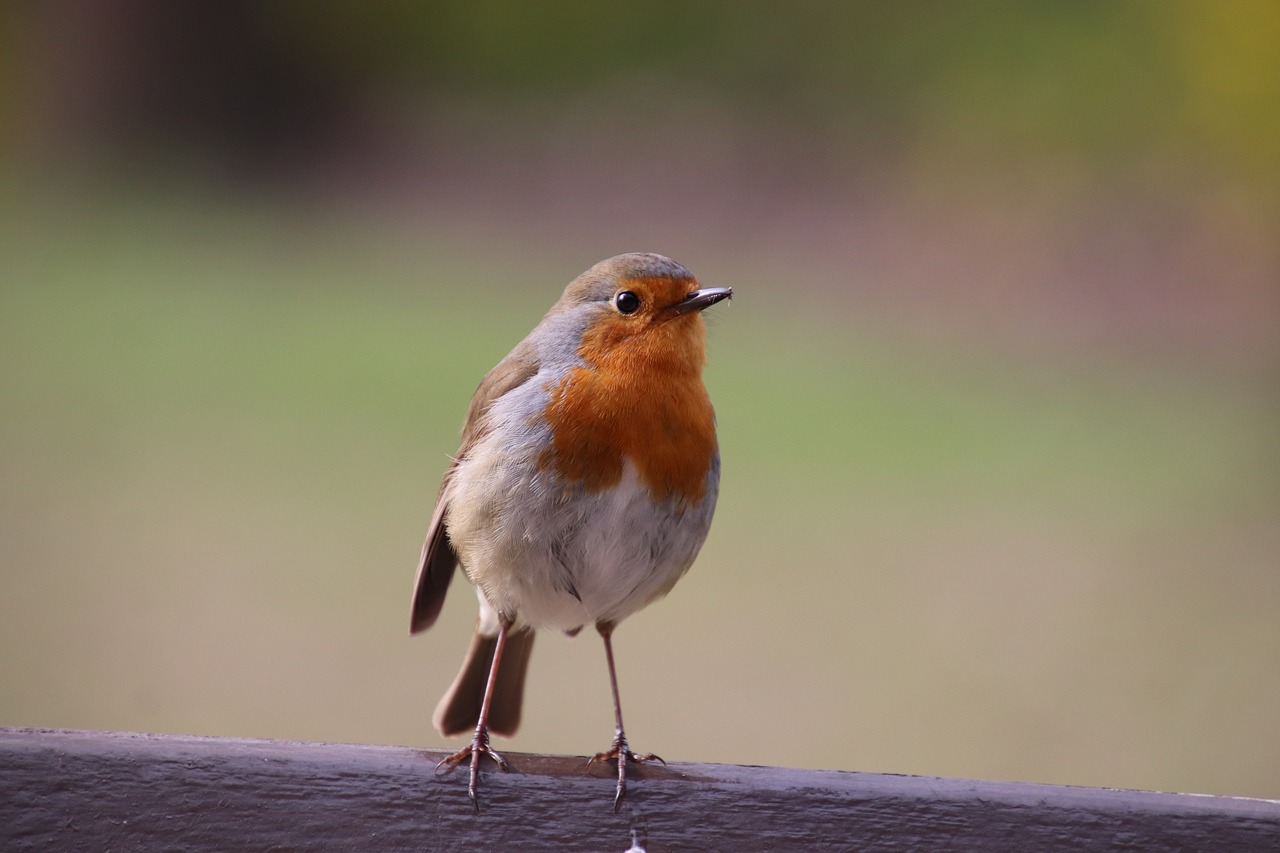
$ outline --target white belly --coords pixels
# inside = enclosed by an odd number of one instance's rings
[[[593,494],[549,480],[549,475],[538,471],[533,458],[522,460],[509,452],[487,467],[461,463],[456,473],[446,523],[452,543],[470,579],[493,609],[524,626],[569,630],[603,621],[617,622],[666,593],[692,563],[706,536],[716,496],[714,481],[701,505],[687,509],[653,501],[631,462],[627,461],[619,484]]]

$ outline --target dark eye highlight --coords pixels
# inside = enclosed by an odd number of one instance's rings
[[[639,296],[635,293],[631,291],[620,291],[614,298],[614,302],[615,306],[620,313],[628,315],[635,313],[641,307],[641,301]]]

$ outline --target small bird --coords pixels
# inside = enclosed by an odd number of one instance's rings
[[[629,253],[600,262],[572,281],[534,330],[485,376],[470,402],[463,425],[461,446],[444,476],[421,556],[412,604],[410,634],[422,633],[436,621],[457,565],[477,589],[480,615],[462,668],[435,710],[433,722],[445,737],[474,730],[470,745],[439,763],[438,771],[470,760],[469,798],[478,812],[477,786],[481,756],[488,755],[505,771],[510,765],[490,745],[490,733],[511,736],[519,725],[525,679],[536,629],[557,629],[573,636],[590,623],[603,639],[615,712],[615,734],[611,747],[590,761],[617,761],[616,812],[625,794],[626,764],[662,759],[632,752],[624,730],[612,644],[613,629],[624,619],[667,593],[692,564],[707,535],[718,495],[720,466],[713,408],[702,380],[706,329],[701,310],[733,295],[731,288],[701,288],[689,270],[661,254]]]

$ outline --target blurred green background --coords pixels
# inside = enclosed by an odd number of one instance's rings
[[[883,3],[176,3],[131,2],[6,4],[0,10],[0,640],[0,723],[440,746],[428,717],[465,650],[475,602],[461,581],[433,632],[407,638],[408,599],[420,541],[471,390],[582,268],[624,250],[662,251],[738,297],[712,311],[707,381],[719,412],[724,473],[717,520],[699,562],[669,598],[628,621],[616,637],[631,741],[672,760],[770,764],[1280,797],[1280,6],[1273,2]],[[541,638],[522,730],[509,749],[591,754],[612,736],[606,671],[598,641]]]

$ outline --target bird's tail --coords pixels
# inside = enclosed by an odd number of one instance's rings
[[[486,636],[478,622],[471,644],[458,675],[435,709],[433,723],[443,736],[452,736],[473,731],[477,725],[498,635]],[[535,633],[529,628],[509,632],[506,638],[489,710],[488,727],[492,733],[505,736],[513,735],[520,723],[524,685]]]

